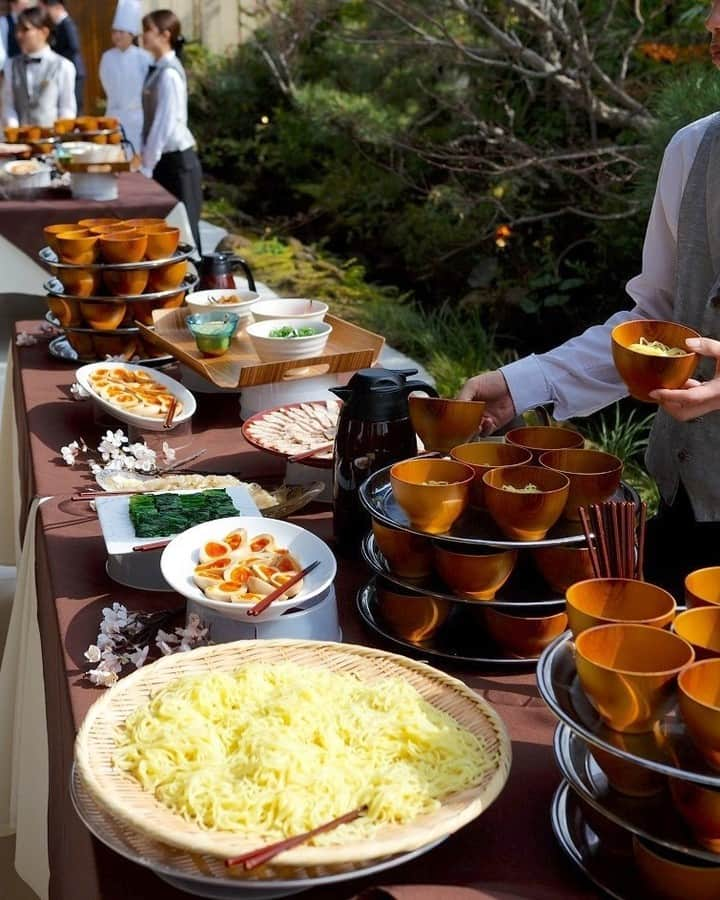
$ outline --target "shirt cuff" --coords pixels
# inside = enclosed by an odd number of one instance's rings
[[[517,415],[521,415],[525,411],[552,401],[552,393],[537,356],[533,354],[499,368],[507,384]]]
[[[153,176],[153,169],[149,169],[149,168],[145,166],[141,166],[139,170],[144,176],[148,178],[152,178]]]

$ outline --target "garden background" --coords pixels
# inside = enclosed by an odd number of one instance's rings
[[[254,36],[228,54],[218,55],[190,45],[191,117],[206,172],[206,216],[227,228],[260,277],[281,294],[329,299],[334,309],[375,330],[428,367],[442,392],[450,397],[469,376],[529,352],[542,352],[630,303],[623,286],[639,270],[644,229],[665,144],[677,128],[720,107],[720,76],[711,66],[703,20],[709,4],[674,0],[411,0],[256,0],[242,15],[255,17]],[[629,400],[576,424],[597,444],[623,457],[631,480],[652,500],[652,486],[641,463],[653,411]]]

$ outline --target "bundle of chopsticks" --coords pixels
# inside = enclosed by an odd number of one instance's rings
[[[641,502],[638,520],[636,523],[636,508],[634,502],[610,502],[578,508],[588,547],[595,578],[622,578],[643,580],[644,550],[647,515],[647,503]]]

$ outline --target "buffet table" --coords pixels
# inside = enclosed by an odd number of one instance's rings
[[[72,199],[67,188],[47,189],[40,196],[0,199],[0,267],[5,285],[12,285],[14,293],[41,293],[43,284],[49,276],[36,260],[38,251],[43,247],[43,228],[48,225],[73,222],[92,217],[115,217],[120,220],[141,217],[155,217],[167,219],[170,224],[180,227],[182,241],[194,244],[185,207],[155,181],[137,173],[119,174],[118,199],[108,202]]]
[[[89,484],[85,468],[77,471],[66,466],[59,457],[59,448],[82,435],[91,447],[101,428],[93,423],[90,404],[71,400],[72,366],[63,368],[49,358],[46,345],[13,349],[15,401],[20,460],[28,460],[21,478],[23,519],[34,496],[50,497],[29,520],[23,560],[27,562],[34,521],[35,580],[39,645],[26,644],[25,651],[36,656],[27,663],[39,671],[41,651],[47,717],[48,775],[47,858],[49,865],[49,896],[55,900],[132,900],[186,897],[145,870],[112,853],[89,835],[74,813],[68,790],[74,735],[87,710],[101,692],[82,677],[87,666],[82,654],[96,636],[102,608],[118,601],[133,610],[150,610],[179,605],[177,595],[136,592],[113,583],[104,572],[105,550],[97,518],[86,503],[70,502],[69,495]],[[433,897],[443,899],[442,885],[461,884],[476,886],[485,896],[553,900],[559,897],[583,900],[599,896],[557,848],[550,827],[550,799],[560,780],[550,749],[555,720],[538,697],[532,673],[489,675],[457,668],[451,671],[481,693],[500,713],[513,739],[513,767],[507,787],[489,811],[434,850],[390,873],[297,895],[318,898],[350,898],[373,883],[437,884]],[[208,395],[199,399],[199,412],[193,423],[193,449],[204,447],[209,451],[192,465],[200,471],[233,472],[246,480],[281,476],[277,459],[249,448],[239,433],[235,398]],[[336,587],[344,641],[374,645],[376,640],[363,627],[355,608],[355,594],[369,575],[357,558],[340,560]],[[330,541],[332,521],[328,507],[309,507],[293,520]],[[24,858],[43,861],[43,836],[26,831],[22,838]],[[38,806],[30,778],[17,798],[18,808]],[[20,322],[17,331],[35,331],[37,323]],[[42,751],[26,764],[42,768]],[[14,603],[33,602],[19,592]],[[43,790],[42,772],[37,771],[39,791]]]

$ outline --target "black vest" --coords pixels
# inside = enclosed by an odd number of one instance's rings
[[[15,22],[11,14],[5,16],[7,23],[7,56],[11,58],[19,55],[21,51],[15,36]]]

